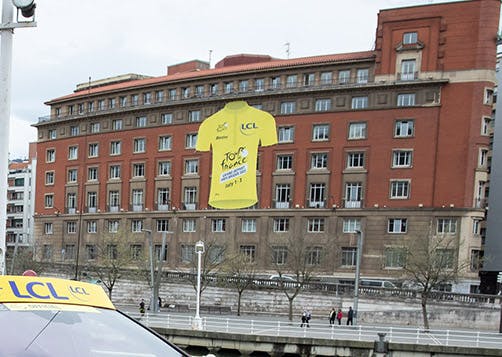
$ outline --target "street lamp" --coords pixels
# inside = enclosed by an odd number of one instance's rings
[[[354,299],[353,307],[354,311],[354,319],[357,325],[358,315],[359,311],[358,310],[359,290],[360,270],[363,242],[364,236],[363,232],[359,230],[354,231],[358,236],[357,242],[356,269],[355,276]]]
[[[33,18],[27,21],[13,21],[13,3],[8,0],[3,0],[2,5],[2,12],[0,28],[0,126],[3,130],[0,130],[0,195],[4,199],[0,200],[0,233],[0,275],[5,275],[6,227],[6,201],[8,186],[7,178],[8,176],[8,162],[10,114],[11,94],[12,45],[13,32],[15,28],[28,27],[35,27],[36,23]],[[25,15],[34,15],[35,4],[33,0],[26,0],[22,3],[23,0],[15,0],[14,5]],[[32,7],[28,12],[28,7]]]
[[[157,312],[157,305],[155,300],[154,299],[154,271],[153,250],[153,244],[152,231],[148,229],[143,229],[143,231],[147,233],[147,235],[149,243],[149,252],[150,272],[151,288],[150,307],[153,312]]]
[[[202,330],[202,321],[199,314],[200,304],[200,293],[201,271],[201,257],[204,252],[204,242],[198,241],[195,245],[195,251],[198,255],[197,274],[197,278],[196,301],[196,313],[193,321],[192,328],[195,330]]]

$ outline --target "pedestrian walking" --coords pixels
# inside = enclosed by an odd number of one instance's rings
[[[158,298],[158,310],[160,313],[162,305],[162,300],[160,296]]]
[[[343,316],[342,310],[343,309],[339,308],[337,314],[336,313],[336,318],[338,322],[338,325],[341,325],[341,323]]]
[[[350,305],[347,315],[347,325],[353,325],[353,321],[354,311]]]
[[[331,310],[329,316],[329,320],[330,326],[333,326],[337,315],[335,308],[331,308],[333,309]]]
[[[307,325],[307,311],[305,310],[303,310],[301,318],[301,322],[300,327],[304,327],[302,326]]]
[[[144,299],[142,299],[139,305],[139,311],[142,316],[144,315],[145,311],[145,304]]]
[[[309,323],[312,317],[312,316],[309,310],[307,310],[306,323],[308,328],[309,327],[310,327]]]

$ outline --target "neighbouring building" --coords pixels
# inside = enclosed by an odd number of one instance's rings
[[[78,85],[74,92],[48,101],[51,113],[34,125],[38,130],[35,235],[40,259],[71,264],[93,262],[100,236],[122,230],[130,243],[131,253],[137,255],[149,246],[145,230],[151,230],[157,255],[163,233],[168,234],[167,267],[180,269],[191,265],[195,241],[202,240],[225,246],[225,253],[240,252],[247,255],[263,271],[274,271],[275,266],[286,263],[289,242],[301,240],[305,246],[305,259],[323,275],[354,276],[358,232],[364,232],[361,267],[362,277],[402,278],[402,246],[409,241],[448,235],[456,240],[455,248],[443,251],[454,262],[468,261],[456,290],[477,291],[479,284],[478,271],[482,254],[496,62],[496,45],[500,8],[499,0],[455,2],[382,10],[378,15],[374,50],[280,60],[264,55],[229,55],[212,68],[204,61],[191,61],[168,67],[167,75],[158,77],[126,75]],[[258,204],[247,210],[215,210],[208,205],[211,162],[209,153],[194,151],[200,123],[232,100],[242,100],[275,116],[279,144],[260,149],[257,171]]]

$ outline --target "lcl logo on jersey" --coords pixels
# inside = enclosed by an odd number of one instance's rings
[[[255,130],[259,128],[255,122],[249,122],[247,123],[242,123],[241,126],[241,132],[244,134],[246,134],[246,131]]]

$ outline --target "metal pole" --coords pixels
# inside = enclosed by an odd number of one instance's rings
[[[5,276],[6,270],[5,262],[6,244],[6,203],[8,183],[8,162],[10,114],[11,92],[12,47],[13,32],[13,28],[3,28],[0,31],[0,41],[1,45],[0,50],[0,126],[3,130],[0,130],[0,220],[0,274]],[[2,27],[5,27],[13,22],[13,6],[10,0],[3,0],[2,5]]]
[[[153,250],[153,242],[152,231],[146,231],[148,235],[149,241],[149,250],[150,268],[151,288],[151,311],[156,312],[155,305],[156,307],[156,302],[154,299],[154,294],[155,296],[154,289],[154,271]]]
[[[354,315],[354,324],[357,324],[358,316],[359,310],[358,312],[359,291],[360,269],[362,253],[363,242],[364,236],[362,231],[356,230],[356,232],[358,235],[357,245],[356,266],[355,280],[354,293],[354,301],[353,305]]]
[[[197,287],[196,306],[196,313],[195,317],[196,319],[200,319],[200,313],[199,315],[200,307],[200,295],[201,275],[201,257],[202,253],[203,252],[199,251],[197,253],[198,257],[198,261],[197,278]]]

